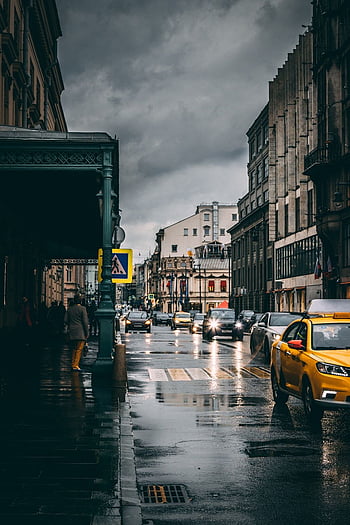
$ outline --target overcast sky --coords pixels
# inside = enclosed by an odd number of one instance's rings
[[[122,223],[127,236],[121,248],[134,248],[134,262],[140,262],[154,250],[156,231],[193,214],[197,205],[204,202],[234,203],[247,192],[247,169],[248,154],[246,133],[268,100],[268,85],[295,46],[311,19],[311,6],[308,0],[56,0],[63,34],[59,41],[59,58],[65,86],[62,99],[69,131],[103,131],[120,138],[120,206],[122,210]]]

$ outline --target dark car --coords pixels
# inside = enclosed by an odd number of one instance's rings
[[[157,311],[153,313],[153,323],[155,326],[165,324],[163,325],[168,325],[169,323],[169,315],[166,313],[158,311]]]
[[[215,308],[209,310],[204,319],[203,324],[203,332],[202,336],[203,340],[211,340],[215,336],[230,336],[233,340],[236,338],[234,334],[235,322],[235,312],[233,309],[221,308]]]
[[[254,313],[256,313],[252,310],[243,310],[239,313],[238,318],[238,320],[241,321],[243,328],[244,332],[249,332],[250,328],[253,323]]]
[[[232,340],[236,340],[243,341],[244,335],[244,330],[243,323],[238,319],[237,319],[234,324],[232,332]]]
[[[203,322],[205,315],[206,314],[202,313],[198,312],[199,313],[195,313],[189,327],[189,332],[193,334],[193,333],[197,333],[202,332]]]
[[[131,311],[127,316],[125,320],[125,333],[128,333],[130,331],[145,331],[149,333],[151,332],[152,321],[148,315],[146,311]]]

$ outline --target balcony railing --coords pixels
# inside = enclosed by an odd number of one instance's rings
[[[333,142],[321,148],[320,147],[316,148],[304,157],[304,173],[308,174],[310,172],[314,169],[320,167],[326,167],[327,165],[335,163],[341,159],[341,155],[340,144],[334,143]]]

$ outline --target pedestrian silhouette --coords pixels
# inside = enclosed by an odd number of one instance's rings
[[[69,306],[64,319],[68,329],[68,337],[72,352],[72,371],[80,371],[80,361],[83,349],[89,334],[89,325],[87,312],[85,306],[82,306],[80,295],[75,295],[73,305]]]

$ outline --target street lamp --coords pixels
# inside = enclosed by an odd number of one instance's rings
[[[202,312],[202,292],[201,281],[202,277],[201,272],[201,265],[200,263],[196,263],[193,265],[193,269],[196,271],[198,271],[199,285],[199,296],[200,312]]]

